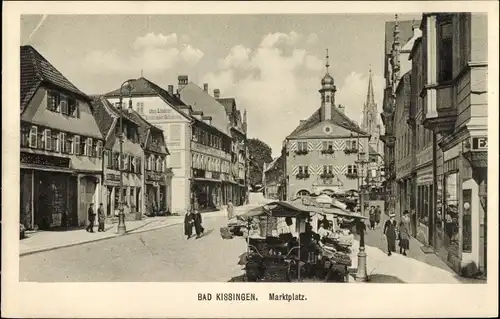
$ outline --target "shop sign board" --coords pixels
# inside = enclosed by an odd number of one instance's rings
[[[146,174],[146,181],[154,182],[158,182],[162,181],[163,177],[162,174],[161,174],[154,172],[148,171]]]
[[[145,119],[149,121],[172,120],[177,120],[182,119],[182,116],[176,111],[168,107],[158,107],[160,108],[155,108],[149,109],[148,115],[144,115]]]
[[[28,164],[44,166],[56,167],[63,168],[69,168],[70,164],[70,159],[63,157],[50,156],[39,154],[35,154],[21,153],[20,158],[21,163]]]
[[[488,138],[486,137],[472,137],[472,150],[477,151],[483,151],[488,149]]]

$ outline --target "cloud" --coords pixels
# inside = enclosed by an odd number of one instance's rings
[[[201,59],[204,55],[204,53],[200,50],[195,48],[188,44],[185,47],[180,54],[181,58],[186,62],[187,62],[189,66],[193,66],[197,64]]]
[[[202,51],[188,44],[180,45],[177,34],[173,33],[168,35],[149,33],[135,39],[131,44],[131,50],[119,51],[93,51],[88,53],[83,60],[84,69],[89,73],[99,74],[100,73],[117,73],[121,74],[125,73],[136,72],[142,70],[150,74],[160,73],[172,68],[180,63],[191,67],[197,64],[205,54]],[[185,42],[189,40],[186,36],[182,36],[181,42]]]
[[[321,79],[324,73],[324,62],[313,54],[300,47],[301,34],[278,33],[265,35],[258,46],[252,49],[238,44],[230,49],[226,57],[220,61],[218,70],[205,74],[202,78],[203,82],[221,89],[221,96],[236,97],[238,108],[247,110],[249,135],[265,141],[272,147],[274,157],[279,154],[283,139],[297,127],[300,120],[306,119],[314,113],[320,106],[320,96],[318,92]],[[347,114],[359,123],[368,84],[368,74],[363,74],[352,73],[337,85],[336,103],[345,105]],[[382,76],[374,76],[375,93],[381,92],[384,82]],[[378,98],[379,108],[381,108],[381,102]]]
[[[307,38],[306,43],[310,45],[316,44],[318,42],[319,38],[317,34],[315,33],[311,33]]]

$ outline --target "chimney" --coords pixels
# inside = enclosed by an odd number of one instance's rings
[[[180,90],[188,84],[188,76],[186,75],[179,75],[178,78],[178,89]]]
[[[345,112],[345,107],[339,104],[337,110],[338,108],[338,111],[344,114]]]
[[[174,86],[172,85],[168,85],[168,92],[170,95],[174,95]]]
[[[203,88],[206,93],[208,93],[208,83],[204,83]]]
[[[204,120],[203,112],[199,111],[195,111],[191,113],[193,114],[192,115],[197,119],[201,121],[205,121]]]
[[[212,117],[210,116],[202,116],[202,119],[206,124],[211,125],[212,123]]]
[[[220,90],[218,89],[214,89],[214,98],[218,99],[220,96]]]

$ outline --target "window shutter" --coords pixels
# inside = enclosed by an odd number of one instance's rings
[[[51,149],[52,151],[52,146],[51,131],[50,129],[45,129],[44,131],[45,149],[50,151]]]
[[[29,147],[32,148],[37,148],[37,127],[35,126],[31,126],[30,134]]]
[[[99,158],[102,158],[102,152],[103,144],[101,140],[100,140],[97,142],[96,151],[97,154],[95,155]]]
[[[66,115],[68,115],[69,111],[68,113],[68,102],[66,98],[61,98],[60,102],[61,108],[61,112]]]
[[[73,148],[72,153],[76,155],[80,155],[80,137],[79,135],[75,135],[74,137]]]
[[[56,152],[61,152],[61,145],[62,147],[61,138],[61,133],[54,133],[53,146]]]
[[[92,138],[88,138],[87,141],[87,155],[95,157],[96,155],[95,149],[93,147],[93,142]]]

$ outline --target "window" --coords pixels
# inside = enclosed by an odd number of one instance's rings
[[[142,172],[141,159],[142,158],[138,157],[136,159],[136,173],[140,174]]]
[[[127,171],[132,172],[134,172],[132,164],[134,158],[135,157],[131,155],[127,155]]]
[[[88,138],[80,138],[80,145],[79,154],[81,155],[88,156],[91,155],[87,153],[88,149],[87,144],[88,146]]]
[[[297,142],[297,151],[300,152],[306,152],[308,151],[308,147],[307,142]]]
[[[109,150],[105,150],[104,153],[105,158],[106,162],[106,167],[111,169],[112,167],[113,169],[113,155],[111,151]]]
[[[309,175],[308,168],[308,166],[299,166],[298,174],[301,175]]]
[[[66,144],[65,149],[68,154],[73,154],[73,149],[74,139],[72,135],[66,134],[66,140],[64,141]]]
[[[333,151],[333,142],[331,141],[323,141],[322,144],[322,150],[325,151]]]
[[[96,155],[98,158],[102,158],[103,146],[103,141],[99,140],[98,142],[97,140],[96,149]]]
[[[347,141],[347,147],[351,149],[352,150],[357,150],[358,148],[358,141],[356,140],[350,140],[352,141]]]
[[[78,103],[75,99],[69,98],[67,99],[68,107],[68,115],[78,118],[79,116],[79,107]]]
[[[21,133],[20,137],[21,147],[29,147],[30,145],[30,127],[28,126],[21,126]]]
[[[81,151],[80,140],[80,136],[76,135],[73,138],[73,143],[72,154],[78,155],[82,154],[79,152]]]
[[[330,96],[328,95],[326,95],[326,102],[329,103],[330,101]]]
[[[127,170],[128,166],[128,154],[122,154],[121,159],[121,163],[120,163],[121,165],[120,166],[122,170]]]
[[[37,127],[35,126],[31,126],[30,132],[29,143],[29,147],[33,148],[37,148],[38,138],[37,139],[38,134],[37,131]]]
[[[170,167],[175,168],[181,167],[181,156],[180,152],[172,152],[169,158]]]
[[[181,138],[181,134],[180,125],[178,124],[171,124],[170,127],[170,140],[175,141],[179,141]],[[205,134],[207,133],[205,132],[204,132]]]
[[[452,79],[453,65],[453,43],[452,36],[453,32],[451,16],[447,15],[438,17],[438,24],[437,28],[438,34],[438,67],[438,82],[449,81]]]
[[[136,105],[137,112],[142,115],[144,114],[144,102],[137,102]]]
[[[86,146],[87,150],[87,156],[91,156],[95,157],[96,155],[95,149],[93,147],[93,142],[92,138],[87,138],[87,142]]]
[[[59,152],[61,151],[61,147],[60,134],[59,132],[52,132],[52,148],[55,152]]]
[[[68,100],[65,96],[60,96],[60,105],[61,113],[65,115],[69,115]]]
[[[117,170],[119,170],[120,163],[120,159],[119,154],[118,152],[113,152],[113,165],[112,167]]]
[[[333,174],[333,165],[323,165],[323,174],[329,174],[329,175]]]
[[[357,175],[357,166],[355,165],[348,165],[347,168],[347,174],[350,175]]]
[[[37,137],[37,148],[41,149],[45,149],[45,130],[38,130]]]
[[[56,93],[51,91],[48,91],[47,96],[47,109],[51,111],[58,112],[60,112],[60,98],[59,94]]]

